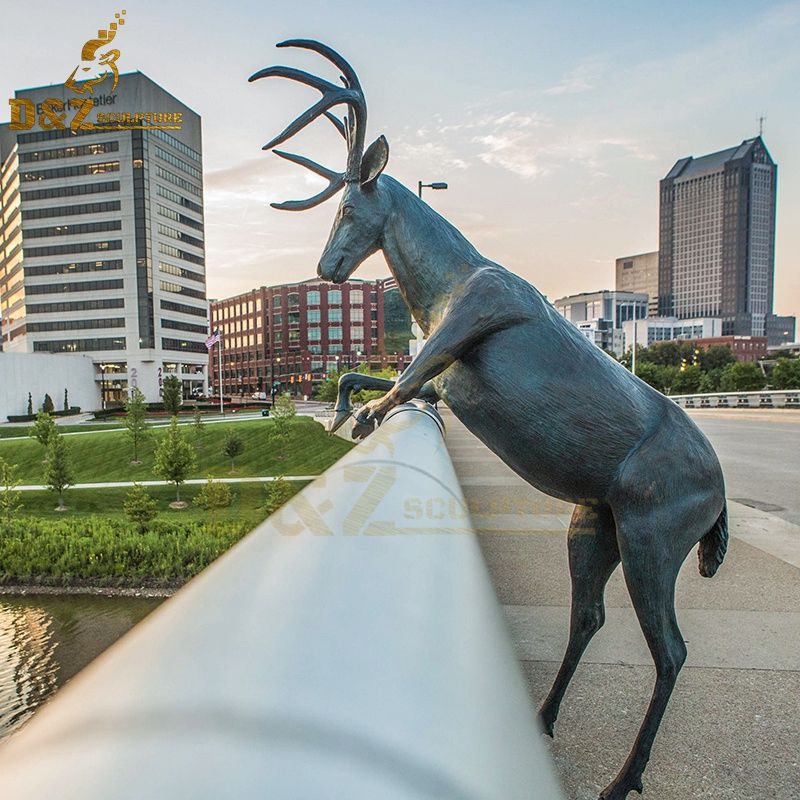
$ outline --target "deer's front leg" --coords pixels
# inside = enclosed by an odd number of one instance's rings
[[[364,423],[374,420],[380,422],[389,410],[418,396],[424,384],[442,372],[487,336],[519,322],[521,316],[512,297],[503,304],[502,293],[498,298],[498,277],[488,271],[474,274],[461,289],[457,296],[452,297],[440,322],[420,352],[386,395],[366,404],[356,416],[357,421]],[[486,297],[496,297],[501,308],[487,310]]]

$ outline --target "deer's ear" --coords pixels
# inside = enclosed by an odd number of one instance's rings
[[[360,183],[362,187],[366,188],[370,187],[383,171],[388,161],[389,151],[388,142],[384,135],[380,135],[367,149],[362,158],[360,169]]]

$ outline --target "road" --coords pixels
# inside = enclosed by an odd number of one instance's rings
[[[725,475],[727,496],[738,502],[782,518],[800,526],[800,412],[792,409],[758,410],[687,410],[689,414],[711,441],[717,451]]]

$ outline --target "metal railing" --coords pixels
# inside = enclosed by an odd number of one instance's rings
[[[0,796],[5,800],[144,798],[414,798],[504,800],[561,797],[444,441],[442,421],[433,409],[418,401],[391,412],[382,426],[66,685],[26,726],[0,748]]]
[[[684,408],[800,408],[800,390],[766,390],[762,391],[738,392],[721,392],[701,394],[673,395],[669,398]]]

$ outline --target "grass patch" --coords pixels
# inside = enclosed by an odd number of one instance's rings
[[[20,515],[55,521],[87,520],[95,516],[121,520],[126,519],[122,506],[130,488],[104,488],[100,489],[80,489],[66,490],[65,500],[68,510],[64,512],[55,511],[57,500],[54,494],[48,491],[22,492]],[[267,484],[259,482],[230,485],[233,499],[231,505],[216,512],[219,523],[240,523],[252,529],[266,518],[265,497]],[[173,521],[206,522],[209,514],[193,502],[203,485],[189,485],[182,487],[181,496],[190,504],[185,510],[175,510],[168,507],[175,498],[174,488],[170,486],[146,486],[147,493],[158,503],[159,520]],[[291,481],[286,483],[296,494],[307,482]]]
[[[190,426],[180,428],[198,452],[198,467],[188,478],[225,477],[230,476],[230,460],[222,453],[226,436],[233,425],[245,443],[245,450],[236,460],[235,477],[320,474],[347,452],[353,445],[339,437],[328,435],[321,424],[308,417],[296,417],[290,422],[287,443],[279,447],[271,442],[268,432],[274,421],[268,418],[227,423],[207,424],[199,433]],[[140,450],[141,465],[131,465],[132,449],[129,439],[124,430],[68,437],[75,481],[79,483],[152,480],[156,477],[153,472],[153,452],[168,428],[159,428],[152,431]],[[0,441],[0,456],[17,467],[17,478],[24,484],[42,484],[44,450],[35,440]]]

